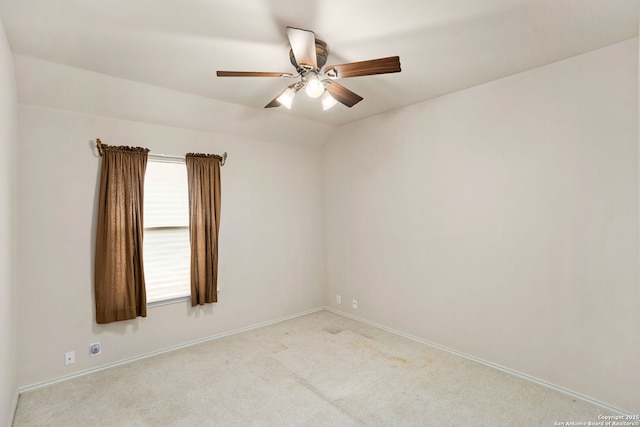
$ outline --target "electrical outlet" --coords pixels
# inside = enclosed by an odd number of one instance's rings
[[[75,351],[65,352],[65,356],[64,360],[65,366],[70,365],[75,363]]]
[[[336,295],[336,302],[337,304],[341,304],[341,297],[340,295]]]
[[[90,356],[92,357],[99,356],[101,353],[101,346],[100,342],[98,342],[90,344]]]
[[[353,309],[357,309],[358,307],[357,301],[358,300],[354,299],[352,301],[352,307]]]

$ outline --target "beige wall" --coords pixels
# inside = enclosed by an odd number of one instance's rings
[[[13,276],[14,256],[14,235],[12,231],[15,211],[15,193],[14,189],[15,179],[14,169],[16,154],[16,119],[17,115],[16,88],[14,75],[13,60],[6,38],[2,22],[0,22],[0,95],[0,153],[0,425],[10,425],[17,396],[16,373],[16,312],[14,308],[16,302],[15,281]]]
[[[339,128],[324,149],[324,196],[326,235],[326,302],[331,307],[548,382],[632,412],[640,413],[640,295],[638,281],[638,40],[634,39],[583,55]],[[358,310],[350,308],[351,298],[358,298]],[[335,294],[342,295],[343,305],[335,304]]]
[[[321,206],[321,156],[319,147],[309,148],[179,128],[33,106],[20,105],[18,112],[19,147],[18,152],[18,280],[20,284],[18,308],[20,321],[18,383],[22,387],[182,344],[322,307],[324,301]],[[147,318],[106,325],[95,324],[92,290],[96,193],[100,161],[94,154],[96,136],[108,144],[145,146],[157,153],[183,155],[188,152],[229,153],[227,164],[222,168],[222,206],[219,256],[221,293],[218,304],[192,309],[187,302],[150,308]],[[90,359],[89,346],[94,340],[102,343],[102,356]],[[63,354],[75,349],[76,364],[64,367]]]

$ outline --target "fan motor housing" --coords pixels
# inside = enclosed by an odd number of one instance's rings
[[[321,69],[325,64],[327,60],[328,54],[328,50],[326,42],[315,38],[316,57],[317,61],[317,66],[316,70]],[[295,67],[298,72],[302,74],[303,72],[310,71],[308,68],[305,68],[298,65],[294,56],[293,50],[290,50],[289,54],[291,63]]]

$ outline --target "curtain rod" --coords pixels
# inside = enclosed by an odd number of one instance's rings
[[[154,158],[158,159],[175,160],[184,160],[186,156],[169,155],[163,154],[149,153],[148,156]],[[102,142],[101,142],[100,138],[96,138],[96,144],[99,155],[103,156],[104,151]],[[227,157],[227,152],[224,152],[221,158],[220,165],[224,167]]]

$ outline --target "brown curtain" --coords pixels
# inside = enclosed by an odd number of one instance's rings
[[[148,149],[135,147],[116,147],[103,145],[103,153],[100,184],[98,217],[97,222],[94,284],[95,288],[96,322],[100,324],[123,320],[133,319],[139,316],[146,317],[146,296],[142,254],[143,246],[143,191]]]
[[[220,222],[221,195],[220,176],[220,165],[221,157],[216,155],[194,154],[189,153],[185,157],[187,172],[189,197],[191,261],[191,306],[202,305],[217,301],[218,251],[218,238]]]

